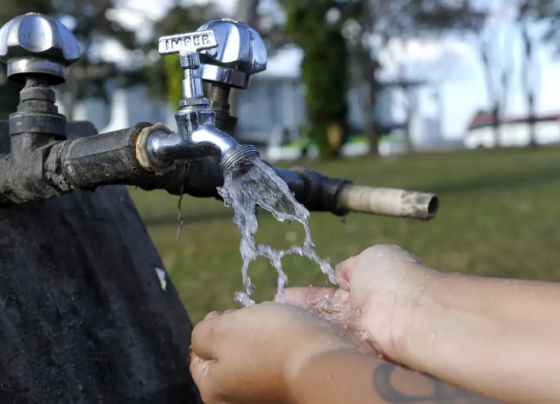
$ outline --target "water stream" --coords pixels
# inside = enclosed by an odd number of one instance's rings
[[[236,176],[226,172],[224,180],[224,186],[218,189],[219,193],[223,198],[225,205],[234,209],[234,221],[241,231],[240,251],[243,258],[242,273],[245,292],[236,292],[235,301],[246,307],[255,303],[250,296],[256,291],[248,273],[250,263],[260,257],[266,257],[278,272],[277,291],[277,301],[284,302],[284,291],[288,278],[283,269],[281,259],[286,256],[295,254],[306,257],[318,264],[323,272],[333,284],[337,284],[333,269],[328,261],[321,258],[315,252],[308,223],[309,211],[297,201],[286,183],[278,176],[274,170],[259,159],[255,158],[253,168],[241,176]],[[299,222],[303,225],[305,232],[305,238],[302,246],[293,246],[286,250],[277,250],[266,244],[256,243],[255,237],[258,227],[256,212],[257,205],[270,212],[279,221]]]

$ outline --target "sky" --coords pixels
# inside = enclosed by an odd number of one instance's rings
[[[419,106],[421,114],[442,116],[444,137],[451,139],[462,137],[468,124],[477,110],[487,108],[489,104],[486,92],[484,71],[478,57],[478,49],[473,38],[449,38],[442,40],[423,41],[417,40],[405,44],[394,41],[381,56],[386,68],[382,75],[386,78],[394,78],[400,67],[404,66],[407,76],[414,78],[424,78],[430,80],[431,86],[421,91],[419,95]],[[514,66],[507,106],[506,116],[518,116],[527,114],[521,84],[521,41],[512,24],[504,23],[507,19],[507,9],[500,9],[501,14],[497,15],[496,22],[488,27],[483,37],[490,40],[491,52],[496,66]],[[537,56],[540,63],[540,74],[536,77],[541,84],[537,106],[539,114],[560,114],[560,57],[555,58],[551,49],[543,45],[537,51]],[[142,15],[148,14],[150,18],[157,19],[164,15],[172,0],[126,0],[126,10],[116,14],[119,20],[138,30],[139,34],[149,34],[142,31],[146,26]],[[267,74],[297,74],[301,53],[296,50],[291,50],[269,59]],[[225,16],[233,15],[238,0],[215,0],[223,11]],[[443,110],[439,109],[432,95],[435,89],[439,89],[442,99]],[[273,1],[261,0],[263,8],[273,8]],[[404,116],[404,109],[397,106],[396,117]],[[190,0],[191,3],[204,3],[209,0]],[[138,15],[130,10],[139,10]],[[537,31],[539,27],[534,27],[533,31]]]

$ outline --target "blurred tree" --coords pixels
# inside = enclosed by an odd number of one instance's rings
[[[522,41],[523,50],[522,81],[528,112],[530,128],[530,144],[536,147],[536,111],[539,92],[541,86],[540,77],[540,66],[536,51],[543,41],[551,44],[556,48],[556,52],[560,55],[560,2],[556,0],[512,0],[517,8],[517,21]],[[544,36],[541,34],[544,29]]]
[[[492,113],[495,142],[498,148],[501,135],[501,122],[506,110],[509,91],[514,68],[511,33],[502,33],[509,28],[511,20],[517,25],[518,32],[521,38],[522,50],[521,70],[522,88],[527,106],[530,130],[530,144],[536,147],[536,111],[540,85],[540,69],[539,60],[536,56],[536,49],[542,44],[543,39],[552,43],[560,49],[560,37],[558,27],[560,20],[560,3],[556,0],[510,0],[494,6],[491,4],[483,5],[485,12],[492,16],[483,28],[478,31],[479,51],[486,78],[486,85]]]
[[[79,42],[82,55],[79,61],[67,70],[67,82],[59,88],[64,95],[58,100],[65,106],[65,111],[69,120],[73,119],[75,106],[77,101],[86,97],[94,97],[107,98],[106,83],[109,78],[120,80],[120,84],[127,84],[130,80],[138,77],[133,74],[135,64],[131,63],[132,70],[128,71],[119,68],[115,62],[105,60],[101,53],[101,46],[110,40],[116,47],[120,47],[125,51],[134,49],[135,41],[135,33],[124,28],[112,14],[118,2],[110,0],[98,0],[94,1],[86,0],[2,0],[0,7],[0,22],[4,23],[18,15],[30,12],[37,12],[49,15],[61,19],[74,34]],[[15,99],[17,104],[17,95],[12,88],[8,87],[12,93],[3,95],[11,100]],[[7,107],[13,109],[13,104]]]
[[[482,10],[489,18],[485,19],[479,29],[475,31],[475,36],[481,63],[484,71],[486,91],[490,107],[495,147],[501,147],[501,128],[503,117],[506,112],[509,95],[515,64],[513,41],[511,39],[512,32],[507,32],[512,29],[512,24],[507,23],[515,3],[493,3],[484,4]],[[471,3],[475,4],[477,0],[471,0]]]
[[[518,4],[517,23],[518,23],[523,46],[522,81],[522,85],[528,110],[529,124],[530,146],[537,147],[536,124],[536,105],[538,94],[540,87],[540,69],[539,60],[536,56],[535,51],[538,44],[537,39],[532,31],[531,26],[539,17],[540,5],[550,6],[551,0],[520,0]]]
[[[309,133],[328,156],[338,155],[336,150],[330,150],[325,128],[346,119],[345,101],[349,84],[347,66],[359,90],[364,119],[363,133],[369,138],[371,154],[377,155],[378,138],[375,111],[382,85],[378,74],[384,67],[379,56],[393,38],[405,41],[418,37],[440,35],[451,30],[456,32],[470,30],[480,25],[481,13],[475,11],[466,1],[416,0],[348,0],[344,1],[330,0],[278,0],[284,6],[287,16],[286,30],[290,39],[300,46],[305,54],[302,64],[302,78],[307,89],[306,100],[308,111]],[[336,23],[328,23],[329,16],[336,19]],[[330,67],[327,63],[335,63],[338,67]]]
[[[528,111],[530,130],[530,142],[531,146],[537,146],[536,135],[536,113],[539,89],[541,85],[540,80],[540,66],[536,51],[543,39],[548,42],[552,42],[559,51],[560,49],[560,36],[559,32],[560,16],[560,3],[556,0],[516,0],[514,3],[517,8],[517,22],[522,41],[523,51],[522,76],[522,86],[525,96]],[[545,36],[539,35],[540,28],[544,28]]]
[[[362,105],[364,117],[364,134],[369,138],[371,154],[377,155],[378,137],[375,107],[380,99],[379,95],[383,87],[379,80],[378,73],[385,67],[380,59],[381,53],[387,50],[395,40],[406,50],[410,40],[431,37],[440,37],[451,31],[456,33],[470,31],[480,24],[480,15],[464,1],[418,0],[401,0],[388,2],[384,0],[359,0],[353,2],[355,6],[354,17],[350,22],[349,37],[354,45],[353,49],[359,60],[357,68],[362,73],[358,76],[362,92],[370,95],[365,97]],[[412,142],[410,138],[410,120],[414,110],[414,91],[415,83],[408,83],[409,79],[403,72],[405,66],[401,65],[397,67],[397,80],[401,85],[406,97],[405,108],[406,112],[405,139],[409,150],[412,150]],[[371,102],[367,103],[368,97]]]
[[[342,33],[342,24],[345,20],[342,14],[346,11],[345,5],[335,0],[317,0],[313,1],[289,0],[282,0],[287,16],[286,28],[287,38],[293,41],[302,48],[304,55],[301,64],[302,81],[305,87],[305,100],[307,111],[306,135],[317,145],[321,158],[328,158],[338,157],[342,145],[347,135],[347,96],[349,88],[348,59],[348,51],[346,41]]]
[[[523,12],[524,18],[534,22],[544,23],[545,31],[544,39],[555,46],[557,54],[560,54],[560,2],[557,0],[517,0],[522,2],[523,6]]]

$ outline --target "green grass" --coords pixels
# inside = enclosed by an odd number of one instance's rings
[[[310,223],[312,235],[319,254],[336,263],[377,243],[395,243],[418,255],[429,265],[438,269],[488,276],[540,279],[560,281],[560,148],[544,148],[536,150],[513,150],[420,154],[389,160],[376,161],[365,159],[309,164],[313,168],[326,174],[352,179],[356,184],[397,187],[437,193],[440,198],[440,211],[437,218],[427,224],[411,220],[350,214],[345,225],[340,218],[326,213],[312,213]],[[231,212],[218,201],[186,197],[183,204],[184,226],[180,243],[176,241],[178,198],[162,192],[147,192],[131,190],[132,195],[169,272],[193,320],[198,322],[207,311],[234,308],[233,293],[241,288],[239,232],[231,220]],[[258,241],[269,243],[276,247],[287,247],[294,238],[301,244],[303,232],[301,226],[276,222],[270,215],[260,215]],[[325,285],[326,281],[317,266],[300,257],[288,257],[283,262],[290,279],[290,285]],[[274,295],[276,280],[275,270],[262,258],[252,265],[250,271],[257,288],[257,300],[271,299]]]

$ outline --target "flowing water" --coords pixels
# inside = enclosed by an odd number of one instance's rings
[[[250,263],[260,257],[266,257],[278,272],[277,301],[284,302],[284,289],[288,279],[282,267],[281,259],[286,256],[295,254],[306,257],[317,263],[332,283],[336,285],[336,279],[332,268],[328,261],[321,259],[315,252],[308,225],[309,211],[302,205],[296,201],[287,184],[278,176],[274,170],[259,159],[255,157],[253,168],[241,176],[236,176],[231,173],[225,173],[224,186],[218,189],[219,193],[223,198],[225,205],[234,209],[234,220],[241,232],[240,252],[243,260],[242,273],[245,292],[237,292],[235,297],[236,301],[244,306],[248,306],[256,303],[249,297],[256,291],[248,273]],[[276,250],[268,245],[255,242],[255,234],[258,228],[258,221],[256,215],[257,205],[270,212],[279,221],[300,222],[305,230],[305,238],[302,246],[293,246],[286,250]]]

